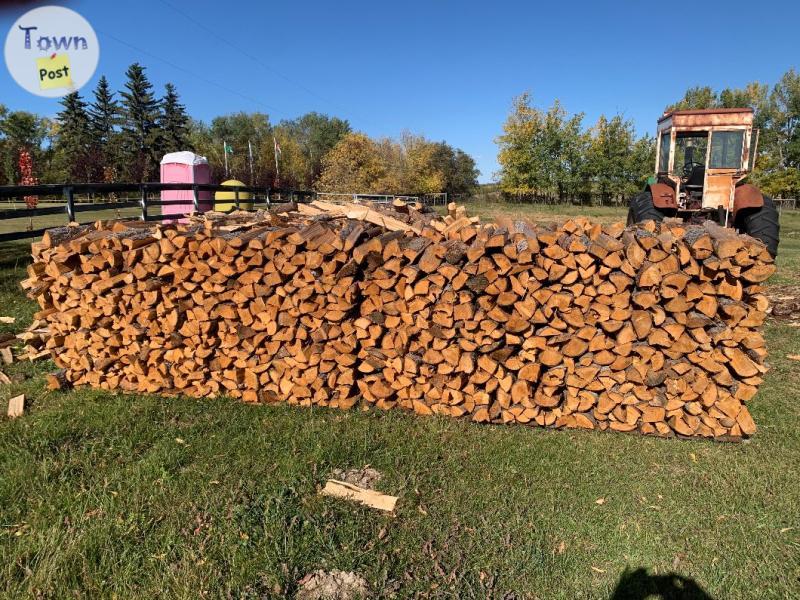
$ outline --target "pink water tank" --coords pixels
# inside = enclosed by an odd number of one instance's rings
[[[189,151],[182,151],[165,154],[160,163],[160,182],[165,183],[187,183],[206,184],[210,183],[210,169],[206,158]],[[185,201],[180,203],[161,206],[161,215],[180,214],[194,212],[194,201],[193,190],[189,190],[165,190],[161,192],[161,201]],[[198,191],[198,203],[200,211],[207,211],[212,210],[212,193],[208,191]]]

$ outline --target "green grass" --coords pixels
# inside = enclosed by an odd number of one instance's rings
[[[594,220],[602,222],[625,220],[627,213],[627,207],[596,206],[564,205],[552,205],[525,203],[488,202],[465,204],[469,215],[477,215],[489,219],[500,216],[529,219],[538,222],[554,222],[570,217],[583,216],[590,217]]]
[[[0,392],[4,397],[24,392],[34,403],[24,418],[0,422],[0,595],[7,597],[109,597],[250,598],[291,596],[304,573],[320,568],[358,571],[382,595],[463,598],[591,598],[617,598],[644,598],[647,591],[676,591],[660,575],[676,573],[714,598],[796,598],[800,593],[800,368],[785,355],[800,353],[800,330],[771,322],[766,330],[772,369],[751,407],[760,431],[743,445],[663,440],[630,435],[473,425],[445,419],[376,412],[365,413],[247,405],[222,399],[202,401],[116,394],[84,389],[67,393],[45,392],[41,376],[53,366],[46,362],[4,368],[17,382]],[[333,468],[372,465],[385,475],[378,488],[401,497],[394,518],[316,493]],[[24,275],[24,245],[3,245],[0,254],[0,314],[13,314],[24,327],[34,309],[14,287]],[[796,220],[784,225],[781,272],[797,269]]]
[[[785,211],[780,215],[781,235],[778,256],[776,260],[778,271],[770,280],[770,285],[787,284],[800,286],[800,211]]]
[[[67,214],[62,214],[38,216],[26,218],[17,218],[0,220],[0,234],[5,233],[63,226],[68,223]],[[137,206],[112,210],[88,211],[76,213],[76,219],[82,223],[90,223],[97,220],[124,218],[132,219],[140,217],[141,211]],[[14,202],[0,202],[0,210],[9,210],[13,208],[22,209],[26,208],[24,203]],[[57,206],[63,206],[63,203],[39,202],[38,208]],[[159,214],[159,207],[151,207],[149,210],[150,214]]]

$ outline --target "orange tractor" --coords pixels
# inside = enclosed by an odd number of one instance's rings
[[[650,220],[660,221],[667,217],[677,217],[692,222],[701,222],[709,219],[738,230],[762,241],[773,256],[777,253],[779,234],[778,215],[771,197],[765,196],[756,186],[743,182],[754,165],[758,139],[758,130],[753,131],[753,110],[736,109],[677,110],[665,113],[658,121],[656,172],[644,191],[631,199],[628,220],[629,224]]]

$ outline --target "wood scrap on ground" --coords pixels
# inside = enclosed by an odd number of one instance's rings
[[[45,358],[50,356],[50,351],[45,347],[50,336],[50,331],[46,321],[41,318],[36,318],[25,331],[16,335],[16,339],[24,342],[24,346],[18,356],[19,360],[26,360],[33,361]]]
[[[776,285],[768,287],[768,295],[770,302],[770,308],[769,313],[772,317],[788,327],[800,327],[800,286],[796,285]]]
[[[776,270],[762,243],[719,227],[650,222],[625,229],[624,224],[600,225],[582,217],[547,226],[509,219],[483,224],[452,204],[445,218],[412,204],[346,206],[319,202],[266,212],[201,215],[183,224],[107,223],[57,230],[33,245],[34,261],[22,286],[40,303],[39,318],[50,334],[40,351],[51,352],[68,385],[207,397],[225,394],[251,402],[283,402],[303,406],[395,408],[485,422],[636,432],[650,435],[738,439],[752,435],[756,428],[746,404],[755,395],[766,369],[766,349],[761,330],[770,303],[761,284]]]
[[[24,394],[9,398],[8,405],[7,416],[12,419],[18,418],[24,414],[25,406],[25,395]]]
[[[389,495],[370,489],[361,487],[344,481],[340,481],[329,479],[320,493],[324,495],[355,501],[370,507],[388,512],[392,512],[397,504],[398,497]]]
[[[0,360],[4,364],[12,364],[14,361],[14,356],[11,347],[8,346],[4,347],[0,347]]]
[[[62,369],[49,374],[46,377],[47,388],[50,390],[66,390],[71,388],[71,383],[67,380],[65,370]]]

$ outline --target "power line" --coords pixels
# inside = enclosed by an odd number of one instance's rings
[[[226,44],[264,69],[276,75],[287,82],[292,84],[321,101],[331,105],[347,113],[347,109],[330,100],[323,97],[311,89],[301,83],[296,81],[265,63],[256,56],[250,53],[236,44],[225,38],[215,31],[197,20],[189,14],[181,10],[166,0],[159,0],[165,5],[186,19],[213,36],[217,39]]]
[[[196,78],[205,83],[216,87],[250,102],[261,106],[274,113],[279,115],[288,116],[285,112],[273,106],[264,103],[256,99],[241,93],[215,81],[209,79],[190,70],[180,66],[170,61],[127,42],[107,32],[97,29],[103,35],[137,52],[144,54],[169,66],[177,70]]]

